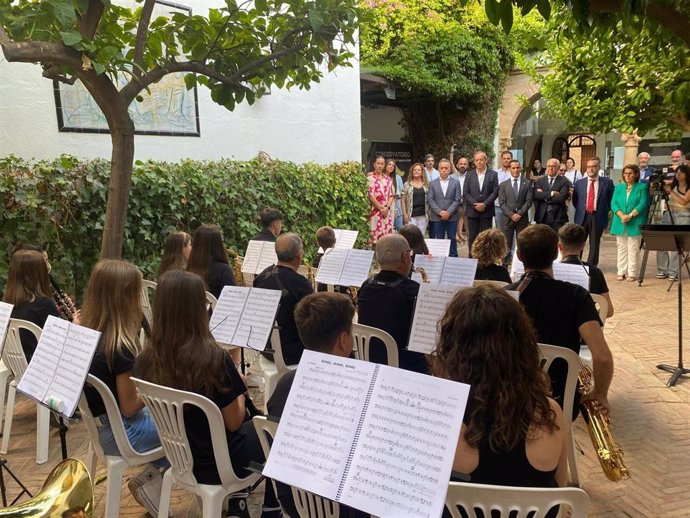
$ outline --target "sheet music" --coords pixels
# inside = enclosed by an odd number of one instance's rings
[[[334,247],[337,248],[352,249],[354,246],[359,233],[359,231],[351,230],[339,229],[335,229],[336,242]]]
[[[260,273],[269,266],[274,265],[277,261],[277,257],[275,251],[275,243],[267,241],[250,240],[247,247],[241,269],[242,273],[255,274]]]
[[[580,264],[572,264],[557,262],[553,262],[553,271],[555,279],[579,285],[589,291],[590,282],[589,273],[585,266]]]
[[[349,250],[343,249],[331,249],[322,256],[316,276],[316,281],[325,284],[338,285],[342,274]]]
[[[511,266],[511,276],[514,282],[518,281],[524,273],[524,266],[521,260],[517,256],[517,247],[513,254]]]
[[[34,355],[17,387],[19,391],[47,405],[51,400],[60,402],[64,405],[61,409],[48,405],[69,418],[76,409],[90,365],[98,343],[101,333],[94,330],[73,324],[54,316],[49,316],[44,326]]]
[[[446,306],[458,290],[458,286],[441,284],[421,284],[418,294],[409,342],[408,350],[429,354],[435,347],[438,337],[438,323],[445,312]]]
[[[450,250],[450,244],[451,244],[449,239],[425,239],[428,248],[431,255],[439,257],[445,257],[449,256]]]
[[[441,277],[445,262],[445,257],[441,256],[416,254],[414,263],[415,267],[423,267],[428,277],[428,282],[436,284],[440,283]]]
[[[281,298],[281,291],[257,288],[230,286],[225,286],[210,320],[209,326],[215,339],[221,344],[245,347],[257,350],[264,350],[269,338]]]
[[[359,287],[368,277],[374,255],[374,251],[368,250],[354,250],[349,250],[345,264],[340,280],[337,284],[341,286],[352,286]]]
[[[371,383],[376,364],[328,355],[305,350],[295,376],[269,457],[263,471],[266,476],[323,496],[335,500]]]
[[[442,512],[453,461],[469,391],[469,386],[437,378],[381,365],[377,374],[374,388],[347,476],[340,502],[382,518],[439,518]]]
[[[3,302],[0,302],[0,341],[0,355],[4,347],[5,336],[9,323],[14,305]]]
[[[444,263],[443,271],[439,282],[440,284],[453,285],[461,287],[471,287],[474,281],[478,262],[477,259],[469,258],[446,257]]]

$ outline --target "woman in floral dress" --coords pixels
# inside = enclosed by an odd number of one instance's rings
[[[370,242],[373,248],[374,248],[379,238],[393,232],[393,213],[392,206],[395,200],[393,186],[393,182],[390,176],[384,174],[385,162],[385,157],[379,156],[375,159],[374,166],[374,170],[367,175],[369,180],[368,197],[371,204],[371,210],[369,214],[370,226]]]

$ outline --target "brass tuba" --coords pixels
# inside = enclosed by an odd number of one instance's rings
[[[612,481],[617,482],[625,478],[630,478],[630,474],[623,461],[623,451],[615,441],[611,432],[609,418],[603,414],[594,401],[589,400],[581,403],[589,434],[605,476]],[[594,385],[592,371],[587,365],[581,364],[579,379],[581,386],[579,390],[582,395],[591,391]]]
[[[94,510],[93,487],[92,480],[86,467],[81,461],[74,459],[68,459],[63,461],[54,468],[48,476],[42,488],[38,494],[26,502],[10,506],[0,510],[0,518],[61,518],[65,516],[72,518],[92,518]]]
[[[239,256],[238,252],[230,248],[226,250],[233,263],[233,273],[235,280],[237,286],[245,286],[242,270],[242,260],[243,258]]]

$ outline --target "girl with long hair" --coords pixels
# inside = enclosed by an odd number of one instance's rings
[[[246,386],[229,354],[218,345],[210,331],[203,280],[197,275],[181,271],[169,271],[160,278],[155,294],[153,308],[153,326],[150,344],[137,359],[136,368],[137,375],[150,382],[206,396],[219,407],[225,424],[232,464],[237,476],[247,477],[246,467],[251,461],[264,462],[264,457],[255,431],[246,409]],[[216,467],[208,421],[201,409],[189,407],[185,413],[185,427],[192,451],[195,477],[200,484],[220,484],[220,478]],[[278,504],[273,493],[271,484],[267,484],[263,516],[279,516]],[[231,499],[231,516],[248,516],[243,494]]]
[[[206,289],[217,299],[225,286],[235,286],[236,282],[230,265],[228,255],[224,246],[222,233],[218,226],[205,224],[197,228],[193,236],[193,247],[187,265],[187,270],[198,275],[204,280]]]
[[[142,349],[139,339],[143,316],[140,301],[142,285],[142,274],[136,266],[126,261],[107,259],[97,263],[87,284],[82,312],[82,325],[102,333],[89,372],[106,384],[117,401],[126,433],[134,450],[146,451],[161,445],[154,422],[139,396],[134,382],[130,379],[136,358]],[[167,459],[160,459],[145,468],[139,475],[129,480],[128,486],[136,501],[155,517],[158,513],[162,476],[159,469],[168,466]],[[86,385],[85,392],[91,412],[100,425],[98,429],[101,446],[107,455],[119,454],[103,401],[96,390]]]
[[[8,278],[3,297],[3,301],[14,305],[10,318],[26,320],[31,322],[42,328],[49,316],[60,316],[55,303],[51,295],[52,291],[50,285],[48,264],[44,255],[40,251],[20,249],[13,253],[10,259]],[[27,360],[30,361],[37,346],[37,341],[32,333],[21,329],[20,334],[21,345]]]
[[[185,270],[192,250],[192,237],[186,232],[179,231],[170,233],[167,237],[164,244],[163,252],[157,274],[158,279],[164,273],[169,270]]]
[[[565,421],[559,405],[549,397],[550,385],[547,376],[540,367],[540,355],[533,326],[523,308],[505,291],[492,286],[484,286],[460,290],[449,304],[440,324],[440,337],[432,357],[434,375],[471,385],[470,392],[453,466],[454,470],[471,475],[472,483],[515,486],[548,487],[566,486],[567,432]]]

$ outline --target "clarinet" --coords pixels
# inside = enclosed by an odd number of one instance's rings
[[[70,322],[72,322],[77,311],[77,307],[73,300],[62,290],[52,275],[49,275],[51,286],[53,290],[53,298],[56,304],[59,313],[62,317]]]

